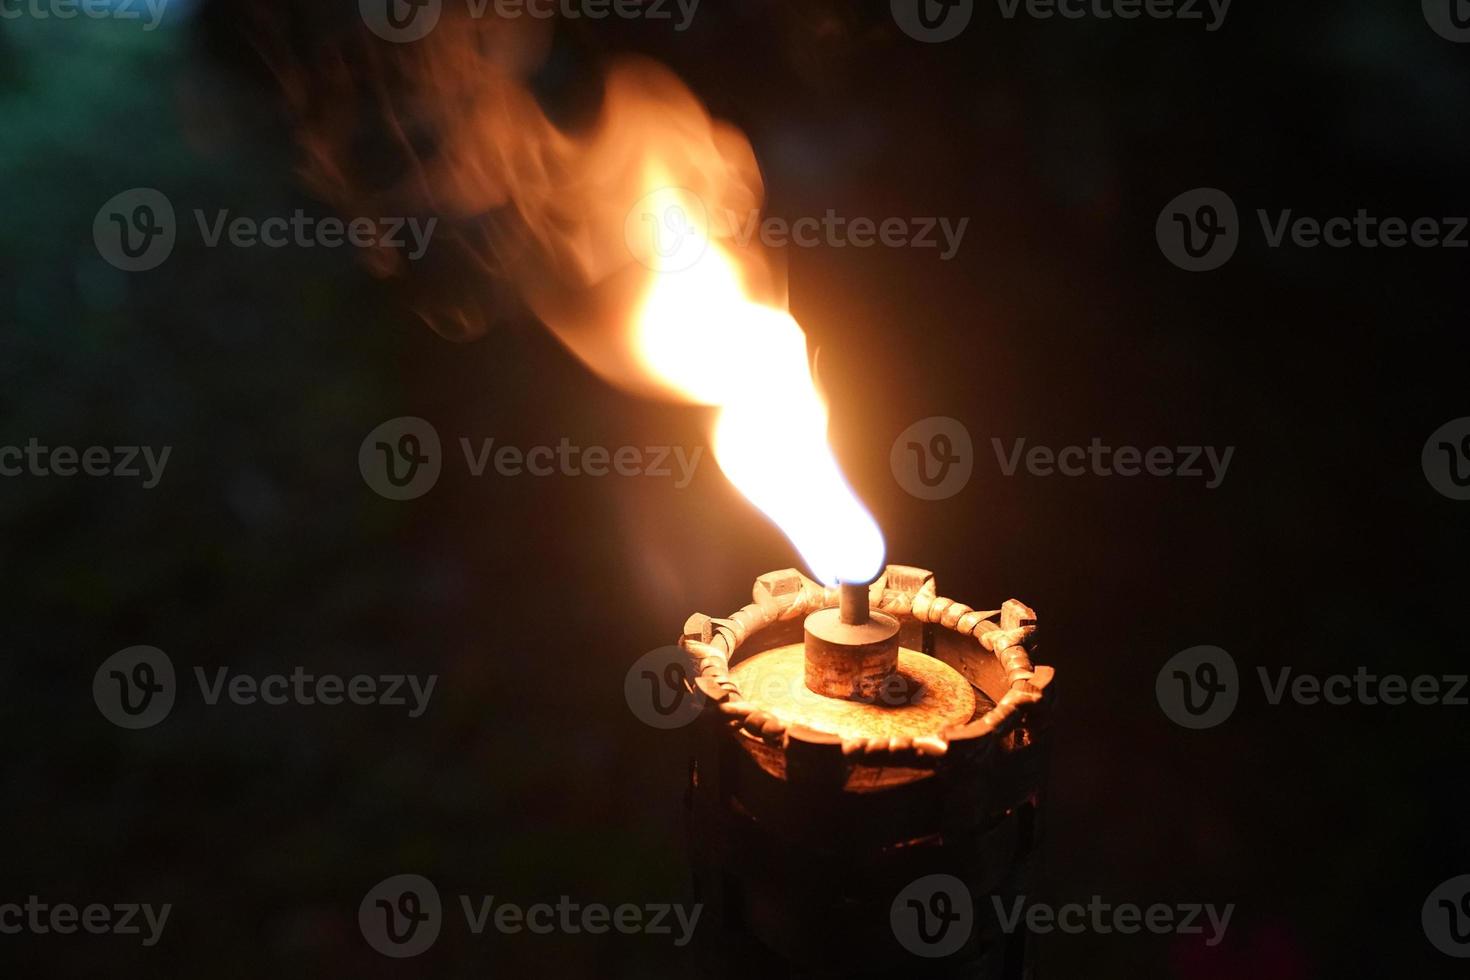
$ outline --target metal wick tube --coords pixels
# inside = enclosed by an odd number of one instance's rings
[[[868,584],[842,582],[839,586],[839,619],[842,624],[855,626],[867,624],[870,620],[869,589]]]
[[[836,608],[829,606],[810,613],[804,622],[804,680],[808,690],[824,697],[856,700],[873,698],[896,670],[899,651],[899,622],[880,610],[870,610],[870,583],[839,582]]]

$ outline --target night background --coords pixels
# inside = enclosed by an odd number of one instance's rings
[[[1007,18],[985,2],[958,39],[926,44],[900,30],[887,2],[704,0],[686,32],[665,20],[562,21],[536,85],[573,126],[608,61],[633,52],[658,59],[752,142],[765,179],[767,215],[970,219],[960,249],[781,247],[791,306],[819,357],[837,459],[884,532],[889,560],[934,570],[941,593],[989,610],[1015,596],[1038,610],[1037,662],[1056,667],[1057,709],[1035,901],[1235,904],[1223,942],[1196,935],[1039,935],[1036,976],[1201,980],[1464,975],[1420,924],[1429,893],[1470,869],[1463,801],[1470,742],[1464,706],[1268,703],[1256,673],[1462,675],[1466,504],[1435,490],[1420,461],[1427,439],[1467,410],[1462,339],[1467,252],[1450,248],[1270,247],[1255,213],[1449,219],[1470,214],[1470,46],[1439,37],[1412,0],[1234,4],[1216,32],[1200,21]],[[688,734],[644,725],[622,694],[630,664],[677,639],[690,613],[729,614],[763,572],[802,564],[790,543],[705,457],[687,488],[668,478],[471,475],[458,444],[708,447],[711,412],[621,392],[593,375],[500,283],[439,242],[408,276],[378,277],[347,248],[205,247],[191,213],[332,214],[296,177],[299,145],[250,34],[275,18],[297,31],[361,29],[355,3],[303,18],[323,0],[174,0],[162,24],[21,16],[0,21],[0,446],[172,446],[163,477],[0,477],[0,581],[5,623],[0,671],[0,902],[173,904],[162,937],[0,934],[0,972],[15,977],[698,976],[694,955],[662,935],[470,934],[455,896],[635,904],[693,902],[684,818]],[[291,673],[438,675],[430,707],[205,704],[192,672]],[[1003,475],[990,441],[1057,447],[1236,447],[1225,478]],[[436,883],[448,918],[434,949],[413,959],[386,959],[359,932],[358,903],[383,878],[411,871]],[[161,725],[131,732],[111,724],[92,699],[93,676],[110,655],[138,644],[165,650],[179,675],[179,700]],[[1202,644],[1229,650],[1243,681],[1238,709],[1218,728],[1185,730],[1161,711],[1154,680],[1171,656]],[[104,261],[92,238],[99,207],[138,186],[162,190],[180,214],[177,246],[159,268],[129,274]],[[1195,187],[1221,188],[1239,207],[1239,251],[1215,271],[1187,273],[1162,255],[1154,227],[1166,203]],[[360,444],[386,420],[425,418],[444,442],[439,483],[416,500],[385,500],[358,471]],[[947,500],[908,494],[889,465],[900,432],[936,415],[960,420],[974,440],[974,477]],[[469,304],[487,313],[484,332],[455,341],[420,316]]]

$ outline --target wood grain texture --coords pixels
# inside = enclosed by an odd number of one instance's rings
[[[974,690],[960,673],[936,659],[908,649],[899,650],[896,691],[916,691],[910,703],[886,703],[882,692],[871,702],[826,697],[810,691],[805,682],[805,650],[803,644],[790,644],[753,656],[732,668],[731,677],[744,695],[786,726],[799,725],[839,736],[842,740],[908,738],[936,733],[971,720],[978,705]]]

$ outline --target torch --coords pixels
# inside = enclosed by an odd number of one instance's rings
[[[712,932],[715,971],[740,975],[962,972],[971,977],[1022,977],[1027,957],[1021,942],[980,926],[914,956],[891,917],[912,882],[936,874],[957,882],[978,906],[1021,889],[1035,844],[1052,670],[1031,664],[1035,613],[1017,600],[984,612],[940,595],[930,571],[889,563],[877,524],[848,487],[826,441],[827,409],[810,375],[805,334],[787,311],[779,279],[757,247],[735,250],[741,215],[759,206],[764,190],[754,149],[735,127],[715,119],[672,73],[639,59],[615,66],[606,77],[596,124],[565,132],[543,111],[525,79],[547,49],[544,20],[469,17],[461,11],[453,29],[438,28],[417,42],[376,50],[362,71],[342,71],[343,53],[275,66],[304,130],[306,180],[346,210],[383,206],[382,182],[361,178],[362,132],[336,108],[381,103],[395,134],[412,132],[412,176],[386,198],[409,208],[495,218],[468,219],[455,244],[513,282],[530,309],[601,378],[630,390],[717,409],[713,453],[732,484],[786,533],[814,577],[790,568],[757,577],[752,602],[727,617],[691,616],[680,642],[691,663],[686,688],[703,699],[688,794],[697,884],[708,911],[699,933]],[[483,301],[456,305],[458,325]],[[937,921],[951,922],[953,910],[935,905]]]
[[[715,457],[730,481],[786,534],[816,578],[791,568],[757,577],[751,602],[727,617],[691,616],[679,641],[689,660],[687,690],[702,702],[690,771],[688,811],[697,893],[708,911],[701,937],[708,969],[715,974],[1025,977],[1029,962],[1023,934],[1003,935],[994,916],[982,921],[973,912],[1023,893],[1036,842],[1052,670],[1031,663],[1036,613],[1016,599],[985,611],[940,595],[931,571],[884,563],[885,544],[875,521],[847,484],[827,441],[827,407],[811,377],[804,332],[787,311],[754,298],[745,266],[718,241],[695,235],[696,258],[673,274],[654,275],[634,316],[636,346],[647,372],[686,401],[719,407],[713,435]],[[648,195],[658,211],[696,212],[686,190],[668,187]],[[906,893],[924,881],[942,881],[950,892],[913,898]],[[908,901],[934,920],[911,936]],[[954,909],[967,904],[967,922]]]
[[[986,612],[940,595],[930,570],[890,564],[873,583],[823,586],[793,568],[757,577],[751,602],[727,617],[691,616],[680,643],[690,659],[690,690],[702,702],[690,770],[688,814],[698,899],[706,904],[709,932],[702,937],[705,965],[716,975],[771,975],[1029,977],[1024,933],[1005,935],[978,913],[1025,892],[1036,846],[1053,671],[1030,660],[1037,622],[1033,609],[1014,599]],[[959,916],[937,902],[917,944],[904,934],[903,917],[932,911],[899,904],[906,888],[935,876],[956,883],[973,909],[967,923],[948,923],[964,934],[940,936],[936,928]]]

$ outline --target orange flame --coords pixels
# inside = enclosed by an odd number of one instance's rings
[[[633,317],[633,342],[648,372],[687,401],[721,408],[714,431],[714,451],[724,473],[739,490],[783,530],[819,580],[866,582],[876,577],[884,561],[884,542],[876,523],[847,484],[827,442],[828,413],[808,369],[805,334],[787,311],[753,301],[742,283],[738,266],[723,246],[711,242],[692,225],[685,229],[685,241],[666,256],[675,260],[672,268],[657,269]],[[689,213],[673,204],[640,213],[649,228],[669,230],[667,222]],[[644,200],[656,201],[664,195],[657,192]]]
[[[514,284],[532,309],[580,359],[605,379],[630,389],[720,409],[714,433],[715,455],[731,482],[782,529],[820,579],[867,582],[881,570],[885,548],[877,525],[845,481],[826,438],[828,412],[808,369],[805,336],[777,293],[770,267],[758,249],[728,249],[730,216],[752,214],[764,196],[758,166],[745,135],[713,118],[677,77],[650,62],[630,61],[609,71],[597,120],[577,133],[567,132],[550,122],[525,82],[548,47],[546,29],[534,23],[481,18],[452,24],[447,20],[419,43],[383,46],[374,40],[302,63],[278,59],[275,68],[301,124],[305,175],[312,186],[343,207],[373,206],[385,215],[429,208],[479,232],[456,241]],[[395,134],[409,176],[387,188],[363,175],[356,151],[367,123],[344,107],[360,106],[366,96],[378,103],[377,131]]]

